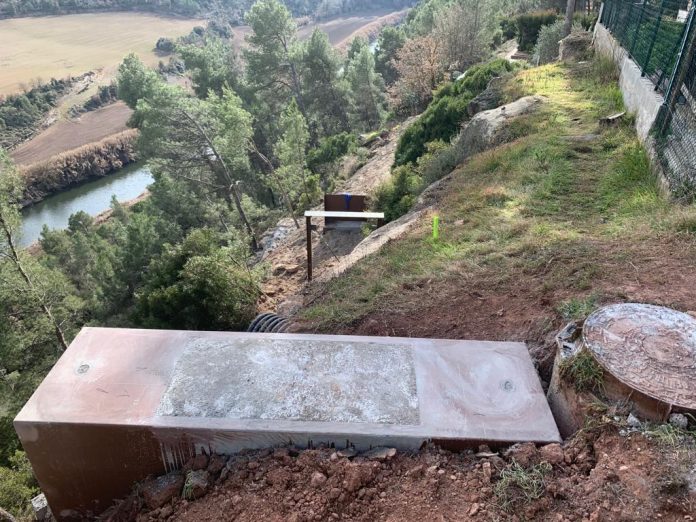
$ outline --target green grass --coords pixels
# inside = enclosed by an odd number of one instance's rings
[[[597,307],[598,296],[593,294],[584,298],[572,298],[560,304],[558,311],[564,320],[571,321],[581,320],[585,318]]]
[[[545,492],[545,478],[552,470],[551,464],[543,463],[527,468],[514,461],[501,471],[499,479],[494,488],[494,492],[498,505],[505,511],[510,512],[542,497]]]
[[[328,284],[302,314],[314,330],[335,331],[374,313],[422,306],[424,300],[404,303],[404,290],[424,280],[444,280],[465,291],[469,280],[498,287],[522,281],[551,295],[550,308],[569,320],[586,315],[614,282],[602,283],[609,277],[604,267],[614,267],[613,277],[636,283],[631,261],[641,247],[660,249],[659,242],[673,237],[693,246],[696,227],[696,206],[673,205],[665,199],[649,165],[647,155],[637,139],[630,115],[608,130],[597,123],[601,117],[623,110],[620,93],[605,65],[589,63],[572,66],[556,64],[520,71],[506,84],[507,101],[529,94],[541,94],[548,99],[539,111],[517,118],[511,125],[513,141],[475,156],[456,169],[437,210],[441,220],[441,239],[434,243],[430,238],[429,217],[406,238],[393,242]]]
[[[563,361],[560,367],[560,374],[562,378],[570,381],[578,392],[590,390],[601,390],[603,386],[603,370],[591,354],[586,350],[582,350],[573,357]]]

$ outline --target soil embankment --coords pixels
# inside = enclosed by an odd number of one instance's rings
[[[91,180],[105,176],[120,169],[136,160],[135,141],[137,134],[137,130],[128,130],[94,143],[90,144],[56,155],[45,161],[34,164],[22,170],[26,180],[26,188],[23,202],[25,206],[38,202],[50,195]]]
[[[376,458],[327,449],[298,451],[293,448],[280,448],[226,458],[198,459],[186,466],[198,469],[196,485],[188,488],[188,499],[180,498],[177,489],[164,490],[153,481],[143,483],[137,493],[110,509],[108,520],[162,520],[195,521],[226,519],[238,521],[298,521],[321,520],[384,521],[480,521],[506,520],[583,521],[692,520],[693,506],[675,481],[676,470],[683,466],[682,453],[658,444],[641,433],[628,433],[606,424],[575,437],[563,445],[551,444],[537,449],[533,443],[517,445],[504,452],[495,452],[484,446],[475,451],[457,453],[431,448],[415,453],[397,453],[394,457]]]

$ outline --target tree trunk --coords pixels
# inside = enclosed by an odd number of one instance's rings
[[[276,174],[273,165],[267,157],[262,153],[258,149],[253,142],[249,144],[250,150],[260,158],[262,162],[266,165],[273,176],[276,183],[286,204],[297,229],[300,229],[300,225],[296,215],[295,210],[290,198],[287,190],[282,182]]]
[[[572,28],[573,21],[573,17],[575,10],[576,0],[567,0],[565,20],[563,30],[563,37],[570,35]]]
[[[10,259],[15,266],[18,272],[27,285],[30,291],[34,293],[35,288],[32,281],[22,264],[17,251],[12,233],[8,224],[5,220],[3,215],[0,212],[0,227],[2,227],[7,243],[10,249]],[[39,301],[39,305],[43,313],[49,320],[53,326],[54,333],[61,347],[61,351],[65,351],[68,346],[63,332],[59,324],[53,315],[49,307],[42,297],[37,296]]]
[[[223,158],[218,152],[213,142],[199,123],[190,115],[185,111],[182,110],[183,115],[194,125],[212,152],[215,158],[222,168],[223,173],[227,182],[225,195],[228,205],[232,200],[246,229],[250,236],[252,249],[255,251],[259,250],[258,241],[252,226],[245,213],[241,205],[241,201],[239,197],[235,181]]]

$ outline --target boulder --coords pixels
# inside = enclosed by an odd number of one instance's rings
[[[140,492],[147,507],[152,510],[159,508],[170,501],[175,497],[179,495],[184,485],[184,478],[182,474],[178,473],[171,473],[147,481],[143,483]]]
[[[210,484],[210,478],[208,472],[205,470],[199,470],[195,471],[191,471],[187,474],[183,490],[183,496],[188,500],[199,498],[205,494]]]
[[[480,112],[496,108],[502,103],[503,95],[502,87],[504,77],[498,77],[491,80],[485,90],[471,100],[467,107],[467,112],[470,117],[472,117]]]
[[[494,147],[505,141],[502,131],[510,120],[522,115],[536,111],[547,98],[537,95],[521,98],[509,104],[478,113],[468,122],[464,125],[456,144],[461,152],[461,160]]]
[[[593,34],[588,31],[575,31],[560,41],[559,54],[560,60],[566,62],[575,62],[585,60],[589,57]]]

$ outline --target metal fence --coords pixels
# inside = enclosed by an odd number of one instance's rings
[[[658,154],[673,193],[678,197],[696,200],[696,7],[693,0],[645,0],[638,2],[627,0],[606,0],[600,21],[613,35],[641,69],[643,75],[649,78],[655,86],[655,90],[663,94],[665,100],[654,127],[654,135]]]
[[[664,93],[668,90],[670,79],[674,70],[689,18],[689,0],[645,0],[641,2],[630,0],[606,0],[602,14],[601,23],[606,27],[628,52],[641,69],[643,74],[652,80],[657,90]]]

